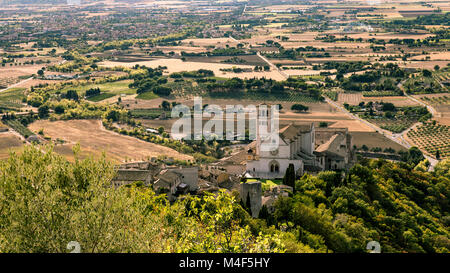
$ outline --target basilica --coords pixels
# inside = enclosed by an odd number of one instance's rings
[[[282,178],[289,165],[293,164],[297,176],[301,176],[305,171],[312,172],[317,172],[325,170],[345,170],[351,167],[355,159],[355,154],[353,150],[352,140],[347,128],[316,128],[313,123],[292,123],[280,128],[278,136],[278,148],[270,151],[265,151],[260,149],[266,140],[259,138],[248,145],[245,176],[263,179],[271,179]]]

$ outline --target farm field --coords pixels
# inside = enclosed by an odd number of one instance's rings
[[[362,147],[362,145],[366,145],[369,149],[374,148],[380,147],[384,150],[386,148],[391,148],[397,151],[406,151],[407,149],[401,145],[376,132],[350,132],[352,139],[353,145],[356,145],[358,147]]]
[[[63,81],[61,80],[49,80],[37,79],[33,78],[33,79],[27,81],[19,84],[14,87],[27,88],[29,88],[33,86],[36,86],[40,84],[53,84],[58,83]]]
[[[318,48],[331,49],[357,49],[368,48],[370,47],[370,43],[361,42],[361,43],[342,42],[332,43],[324,42],[320,41],[316,40],[318,41],[302,41],[280,42],[281,45],[287,49],[294,48],[302,47],[311,46]]]
[[[15,134],[11,132],[4,132],[0,133],[0,160],[8,159],[10,151],[11,152],[20,152],[22,147],[24,144],[22,140]]]
[[[394,133],[400,133],[407,129],[417,122],[417,119],[413,118],[408,118],[390,119],[386,118],[382,117],[384,118],[367,118],[368,121],[378,126],[383,129],[390,131]]]
[[[394,96],[368,97],[364,97],[362,93],[338,93],[338,102],[342,104],[347,103],[351,105],[356,105],[362,102],[366,103],[371,101],[374,102],[378,102],[393,103],[396,107],[412,106],[416,106],[420,104],[404,96]]]
[[[437,123],[433,125],[433,122],[427,122],[411,130],[407,134],[407,140],[416,145],[422,150],[431,156],[435,156],[438,150],[441,158],[446,158],[450,156],[450,126]]]
[[[226,43],[227,44],[231,46],[235,46],[239,43],[238,42],[230,38],[198,38],[194,39],[186,39],[181,41],[182,44],[193,46],[199,46],[203,47],[210,46],[222,45],[223,47]]]
[[[92,83],[92,84],[73,86],[69,86],[61,90],[61,92],[66,92],[69,90],[74,90],[78,92],[80,96],[84,96],[84,93],[89,89],[96,88],[100,88],[101,94],[97,96],[102,96],[103,94],[114,95],[118,95],[125,94],[127,95],[136,94],[136,88],[129,88],[128,85],[133,82],[130,80],[122,80],[124,81],[109,82],[98,84]],[[104,99],[108,98],[107,95],[104,95]]]
[[[41,129],[44,129],[44,135],[50,137],[54,140],[60,139],[66,142],[61,149],[58,144],[55,151],[70,151],[69,147],[79,143],[83,151],[88,152],[96,156],[100,156],[102,152],[106,152],[107,156],[115,161],[122,162],[126,160],[141,160],[164,155],[173,157],[174,159],[187,160],[193,157],[182,154],[172,149],[159,145],[139,140],[135,138],[118,134],[107,130],[103,128],[100,120],[81,120],[59,121],[52,122],[45,120],[40,120],[28,125],[32,131],[37,132]]]
[[[7,126],[0,121],[0,131],[1,131],[8,128]]]
[[[253,70],[254,66],[246,65],[237,65],[217,63],[193,62],[184,62],[180,59],[158,59],[153,61],[135,62],[124,63],[109,61],[105,61],[99,64],[100,66],[109,67],[114,67],[118,66],[131,67],[135,66],[136,64],[145,66],[155,68],[159,66],[167,66],[167,72],[170,73],[186,71],[192,71],[202,69],[207,69],[213,71],[216,76],[228,78],[238,77],[239,78],[251,78],[256,77],[258,78],[263,77],[270,78],[274,80],[284,80],[284,77],[277,71],[251,72],[247,72],[237,73],[220,71],[220,69],[232,69],[233,67],[240,68],[245,68]]]
[[[401,39],[424,39],[428,37],[434,36],[433,34],[423,33],[395,33],[391,32],[381,33],[375,33],[365,32],[367,33],[350,34],[347,36],[356,39],[360,38],[367,39],[374,38],[382,40]]]
[[[450,0],[316,0],[310,1],[268,0],[0,0],[0,208],[8,208],[0,217],[0,252],[32,253],[37,252],[125,252],[154,253],[162,252],[329,253],[450,253],[450,179],[447,174],[450,158]],[[279,129],[273,133],[288,145],[267,139],[276,149],[269,152],[258,142],[252,142],[253,129]],[[192,259],[168,266],[193,269]],[[263,106],[275,106],[281,111],[274,116]],[[180,140],[178,136],[186,134],[197,138]],[[239,138],[223,140],[222,133]],[[293,262],[298,266],[301,261],[297,256]]]
[[[442,93],[438,94],[433,94],[415,95],[413,96],[432,106],[436,111],[437,112],[434,118],[437,121],[441,124],[445,125],[450,126],[450,93]]]
[[[94,102],[99,102],[110,98],[115,96],[114,94],[110,93],[101,93],[101,94],[93,96],[88,97],[87,100]]]
[[[208,57],[210,56],[192,57],[185,57],[187,62],[213,63],[223,63],[237,65],[235,64],[243,65],[247,65],[256,66],[254,65],[262,66],[266,65],[266,61],[265,63],[259,56],[255,55],[243,55],[241,56],[214,56]],[[227,63],[227,61],[229,61],[233,60],[233,58],[237,59],[242,63],[237,63],[233,62]]]
[[[427,104],[436,105],[450,105],[450,93],[440,93],[438,94],[430,94],[418,95],[414,95],[414,97],[419,99],[427,103]]]
[[[438,65],[441,67],[443,67],[447,66],[450,62],[450,60],[447,60],[443,61],[414,61],[400,62],[398,63],[400,67],[408,68],[427,69],[431,70],[434,69],[435,66]]]
[[[45,66],[50,64],[44,63],[39,64],[31,64],[17,65],[11,66],[9,63],[4,66],[0,66],[0,89],[7,87],[13,84],[17,83],[26,78],[30,77],[34,74],[36,75],[38,70]],[[46,61],[49,60],[51,65],[57,63],[61,59],[55,58],[42,58]],[[24,58],[22,59],[16,59],[17,62],[21,63],[25,61],[38,60],[35,58]]]
[[[16,88],[11,88],[5,91],[1,92],[0,93],[0,109],[10,110],[13,109],[19,109],[23,107],[22,99],[25,98],[24,92],[26,88],[20,88],[14,87]]]

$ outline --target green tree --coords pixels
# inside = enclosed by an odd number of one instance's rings
[[[305,112],[309,110],[309,107],[301,104],[295,104],[291,106],[291,110],[298,111],[305,111]]]
[[[116,174],[113,164],[106,160],[105,155],[96,160],[89,158],[82,160],[78,158],[79,147],[75,147],[74,161],[70,163],[52,151],[51,147],[41,148],[28,145],[20,155],[12,154],[8,161],[0,161],[0,205],[1,213],[0,222],[0,252],[65,252],[69,241],[78,241],[82,252],[88,253],[93,252],[283,252],[284,248],[278,235],[269,233],[253,235],[247,225],[240,225],[241,219],[236,219],[236,214],[240,208],[232,196],[224,191],[199,197],[194,196],[169,204],[164,195],[158,195],[144,186],[133,185],[118,187],[112,186],[111,181]]]
[[[294,166],[293,164],[289,164],[288,168],[286,170],[285,174],[283,178],[283,184],[292,187],[295,191],[295,180],[296,176]]]
[[[49,113],[49,109],[48,105],[41,105],[38,109],[38,114],[40,118],[44,118],[48,117]]]

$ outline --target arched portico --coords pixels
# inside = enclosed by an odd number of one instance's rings
[[[271,173],[279,173],[280,169],[280,164],[275,160],[271,160],[269,164],[269,168]]]

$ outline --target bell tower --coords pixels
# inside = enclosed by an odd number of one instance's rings
[[[270,106],[264,103],[259,105],[258,104],[257,114],[258,112],[257,119],[257,129],[256,150],[256,155],[260,155],[261,142],[265,140],[269,135],[271,131],[271,122],[270,117],[271,119],[270,110]]]

